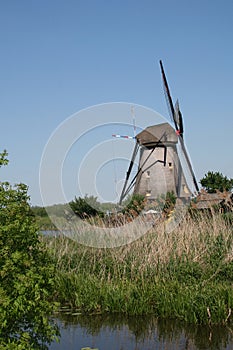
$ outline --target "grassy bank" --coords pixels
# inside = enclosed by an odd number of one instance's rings
[[[231,322],[231,310],[233,306],[233,246],[232,227],[221,215],[212,213],[193,216],[187,215],[180,225],[172,233],[166,233],[162,223],[138,240],[128,245],[110,249],[100,249],[83,246],[65,237],[53,238],[45,238],[47,248],[51,250],[56,262],[56,290],[53,297],[63,305],[67,305],[82,312],[116,312],[139,315],[152,313],[158,317],[167,318],[175,318],[194,323],[222,323]]]

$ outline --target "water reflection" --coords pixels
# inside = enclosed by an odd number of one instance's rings
[[[55,343],[50,346],[50,350],[59,350],[64,349],[75,350],[79,350],[83,347],[97,348],[100,350],[149,350],[155,349],[162,350],[227,350],[233,349],[233,334],[231,328],[224,326],[192,326],[173,320],[158,320],[150,316],[144,317],[127,317],[119,315],[109,315],[105,316],[101,315],[81,316],[82,315],[74,316],[61,314],[57,320],[61,328],[61,337],[60,344]]]

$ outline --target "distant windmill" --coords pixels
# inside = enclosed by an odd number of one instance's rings
[[[130,162],[122,192],[120,198],[120,204],[134,187],[134,193],[141,194],[152,201],[162,194],[173,191],[177,198],[190,198],[193,194],[192,188],[194,185],[195,191],[199,191],[196,179],[184,144],[183,135],[184,133],[182,115],[180,111],[178,101],[176,103],[174,107],[166,78],[161,60],[160,63],[161,70],[165,93],[171,118],[174,125],[174,129],[169,123],[165,123],[149,126],[145,129],[135,136],[136,142],[132,157]],[[139,150],[139,163],[137,172],[129,184],[130,175]],[[191,178],[192,185],[188,184],[187,177]],[[182,166],[186,164],[186,169]]]

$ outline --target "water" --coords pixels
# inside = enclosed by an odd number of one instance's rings
[[[103,316],[99,315],[81,316],[82,315],[74,316],[62,314],[56,319],[60,327],[61,335],[60,343],[52,343],[49,350],[79,350],[85,347],[96,348],[99,350],[192,350],[233,350],[233,328],[226,326],[197,326],[189,325],[173,320],[158,320],[150,316],[146,317],[129,317],[117,315],[111,315]]]

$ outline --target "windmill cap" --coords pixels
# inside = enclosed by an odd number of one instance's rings
[[[145,129],[135,136],[140,145],[148,145],[148,144],[152,145],[159,142],[162,144],[173,143],[171,144],[176,144],[178,141],[178,137],[176,132],[172,126],[168,123],[163,123],[151,126],[150,126]]]

